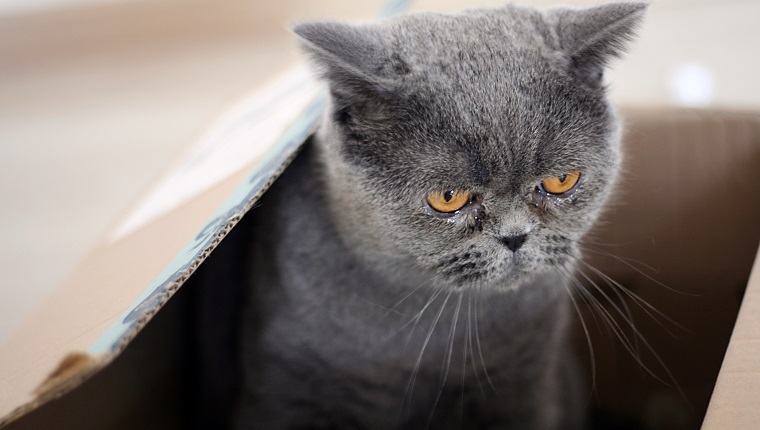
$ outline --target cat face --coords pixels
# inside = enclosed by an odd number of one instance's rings
[[[479,10],[456,15],[415,14],[380,24],[359,27],[336,24],[304,24],[296,28],[328,82],[331,96],[330,113],[321,132],[330,200],[344,232],[362,249],[411,262],[423,273],[452,288],[489,285],[495,288],[512,288],[544,271],[567,270],[580,255],[576,242],[593,224],[610,191],[617,172],[619,139],[616,119],[606,100],[601,74],[607,58],[616,55],[640,18],[643,5],[627,3],[580,11],[554,10],[544,13],[512,6],[495,10]]]

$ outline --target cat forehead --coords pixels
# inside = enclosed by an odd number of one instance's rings
[[[451,15],[428,13],[415,14],[401,17],[385,25],[385,43],[396,53],[420,73],[441,73],[441,78],[452,77],[456,74],[463,75],[471,79],[481,77],[491,69],[503,73],[524,64],[539,62],[543,63],[562,62],[564,58],[556,48],[559,43],[554,31],[544,20],[540,12],[516,7],[505,7],[499,9],[473,10]]]
[[[532,44],[547,36],[553,40],[552,31],[546,24],[540,11],[509,6],[495,9],[476,9],[453,14],[423,13],[401,16],[386,23],[392,35],[408,43],[428,48],[438,46],[443,48],[489,46],[506,48]]]
[[[559,133],[552,134],[541,132],[536,133],[506,130],[502,132],[480,135],[474,134],[460,128],[441,128],[436,132],[419,133],[416,141],[406,140],[405,150],[398,157],[394,157],[395,165],[403,167],[406,176],[411,175],[425,181],[443,181],[453,185],[503,186],[522,185],[524,181],[531,181],[537,178],[577,170],[602,168],[612,155],[608,138],[605,134],[607,124],[598,123],[599,127],[588,127],[582,130],[561,129]]]
[[[506,172],[535,172],[550,171],[561,166],[590,164],[588,158],[606,149],[613,114],[602,92],[595,92],[580,88],[572,82],[550,74],[533,73],[495,79],[484,79],[478,82],[458,82],[453,79],[446,83],[437,82],[431,85],[414,85],[402,102],[409,114],[398,118],[387,127],[402,129],[392,135],[414,137],[411,150],[421,154],[423,158],[444,166],[451,160],[458,159],[460,164],[465,164],[480,178],[494,177]]]
[[[539,11],[509,6],[500,9],[476,10],[453,15],[431,14],[420,14],[403,17],[392,23],[386,43],[393,61],[403,61],[408,73],[395,83],[397,89],[404,88],[400,92],[425,100],[420,107],[445,113],[458,112],[457,122],[482,128],[491,125],[501,129],[507,123],[512,130],[522,126],[530,126],[531,116],[539,109],[546,115],[557,115],[551,110],[576,110],[577,99],[601,98],[602,91],[585,91],[567,73],[569,58],[558,48],[559,42],[554,30],[547,24]],[[545,109],[552,106],[560,109]]]
[[[366,168],[372,171],[391,173],[388,177],[439,187],[462,186],[481,186],[511,189],[541,177],[577,170],[604,168],[612,155],[609,136],[612,119],[608,111],[602,106],[598,118],[570,111],[565,107],[550,104],[544,109],[521,109],[513,106],[502,109],[482,109],[491,113],[479,113],[481,119],[474,119],[471,112],[436,106],[438,102],[420,101],[414,109],[417,114],[385,124],[379,133],[368,135],[368,141],[363,144],[349,144],[345,147],[357,156],[353,159],[373,160]]]
[[[513,172],[526,170],[516,167],[531,164],[538,170],[551,169],[550,163],[558,158],[578,164],[587,147],[594,151],[604,144],[610,119],[604,91],[581,86],[566,74],[567,59],[558,46],[560,42],[540,11],[513,6],[498,9],[474,10],[452,15],[428,14],[411,15],[395,22],[396,43],[392,44],[402,57],[410,60],[411,77],[406,77],[408,100],[413,101],[412,127],[422,131],[435,142],[426,150],[439,153],[444,161],[453,153],[465,155],[469,166],[494,173],[507,169]]]

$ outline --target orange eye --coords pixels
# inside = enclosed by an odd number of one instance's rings
[[[565,193],[573,189],[579,181],[581,173],[577,171],[545,179],[541,183],[541,187],[546,193],[558,195]]]
[[[471,193],[454,189],[444,192],[436,191],[428,195],[427,200],[428,204],[435,210],[439,212],[446,213],[454,212],[462,208],[470,201]]]

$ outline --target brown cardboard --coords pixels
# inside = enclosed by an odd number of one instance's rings
[[[85,351],[95,342],[102,332],[114,322],[184,245],[206,222],[215,209],[245,176],[246,171],[239,171],[227,180],[171,213],[162,217],[120,241],[100,247],[82,265],[29,319],[4,345],[0,354],[0,380],[3,385],[0,395],[0,424],[38,406],[38,400],[43,402],[49,398],[36,399],[34,392],[68,353],[76,351]],[[95,357],[106,365],[113,357]],[[162,246],[156,246],[156,237],[161,237]],[[16,412],[12,411],[17,407],[23,407]]]
[[[754,266],[741,307],[721,369],[703,425],[703,429],[751,429],[760,428],[760,359],[760,252],[755,261]]]
[[[319,119],[324,102],[323,96],[310,101],[304,98],[305,107],[288,103],[284,110],[289,113],[275,121],[275,106],[267,106],[265,127],[278,123],[284,127],[267,138],[256,134],[266,128],[241,127],[241,123],[257,123],[261,110],[255,102],[220,122],[207,139],[201,141],[201,157],[191,157],[177,168],[181,172],[203,172],[198,167],[216,159],[209,154],[220,147],[227,148],[236,140],[246,146],[252,141],[265,148],[260,156],[212,187],[210,191],[200,194],[174,211],[164,208],[135,224],[99,249],[91,260],[45,303],[16,336],[12,337],[0,354],[0,377],[11,389],[3,393],[0,427],[51,399],[63,395],[113,360],[195,271],[286,167],[302,143],[313,131]],[[192,175],[169,175],[181,188]],[[308,97],[312,94],[299,83],[298,89]],[[28,357],[37,357],[41,362],[28,361]],[[163,200],[171,198],[171,194],[162,194]],[[148,199],[149,207],[155,207],[155,203]],[[169,186],[168,191],[183,189]]]

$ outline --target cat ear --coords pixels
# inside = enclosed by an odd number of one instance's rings
[[[300,37],[304,50],[310,55],[322,77],[327,80],[333,95],[347,102],[354,102],[356,98],[364,99],[375,98],[391,92],[394,86],[394,76],[408,72],[408,66],[396,55],[389,55],[389,49],[379,28],[370,26],[357,26],[333,22],[312,22],[299,24],[293,27],[294,33]]]
[[[628,42],[632,40],[641,21],[648,3],[616,3],[579,10],[563,9],[556,9],[549,12],[554,19],[562,48],[569,56],[573,73],[585,82],[591,85],[600,85],[602,81],[603,71],[610,60],[623,54]]]

